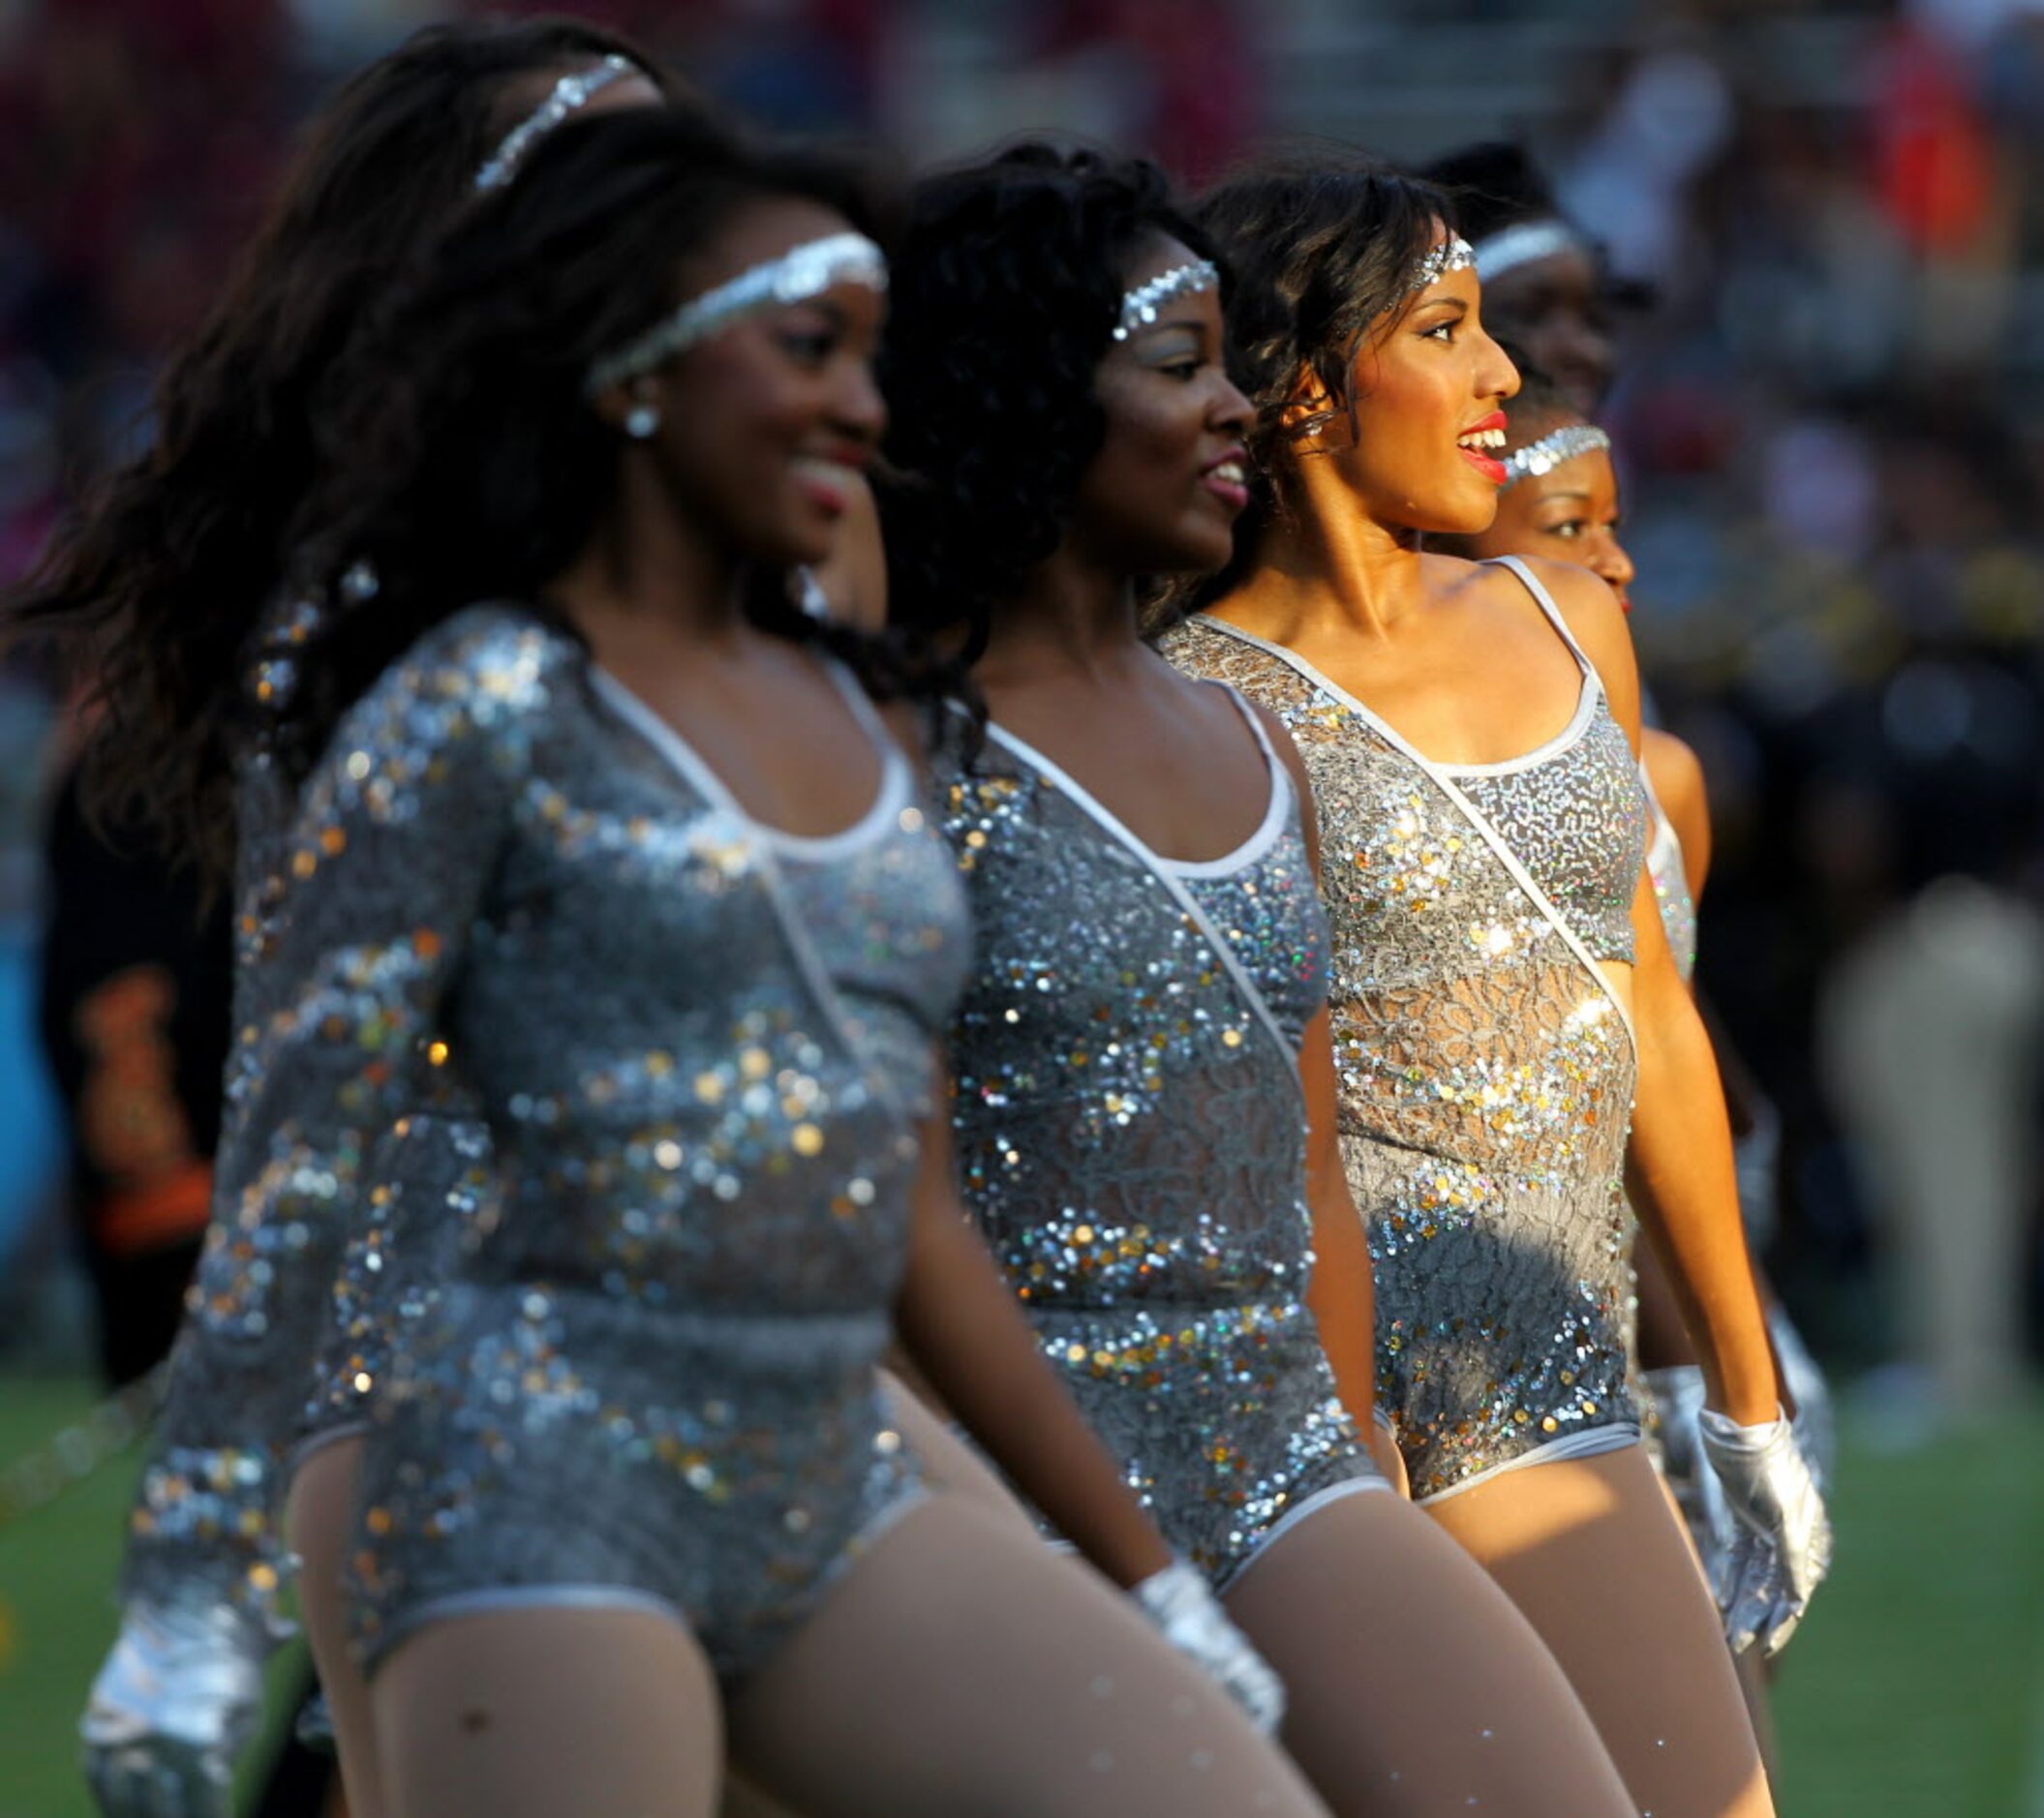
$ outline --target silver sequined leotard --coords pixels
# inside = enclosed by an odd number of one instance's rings
[[[1626,1022],[1589,950],[1547,896],[1555,889],[1589,910],[1604,951],[1616,956],[1622,942],[1614,906],[1642,863],[1644,836],[1629,750],[1585,659],[1583,712],[1526,765],[1460,776],[1427,761],[1368,710],[1293,653],[1211,618],[1196,618],[1167,633],[1161,649],[1185,671],[1227,681],[1277,712],[1299,746],[1313,780],[1323,837],[1322,885],[1334,934],[1331,1003],[1345,1164],[1368,1230],[1376,1276],[1380,1401],[1392,1417],[1418,1498],[1448,1495],[1490,1473],[1566,1452],[1608,1449],[1637,1439],[1626,1365],[1629,1230],[1619,1184],[1634,1080],[1634,1054]],[[1561,630],[1560,617],[1524,569],[1512,564]],[[1485,793],[1505,824],[1493,825],[1473,798]]]
[[[652,1601],[682,1615],[722,1671],[739,1672],[797,1621],[848,1546],[915,1492],[913,1470],[883,1423],[872,1381],[900,1261],[928,1058],[962,966],[963,911],[949,857],[911,800],[905,763],[888,744],[881,800],[853,837],[780,854],[661,726],[595,671],[575,641],[516,608],[466,612],[426,636],[350,712],[300,795],[289,893],[264,967],[280,985],[236,1177],[253,1232],[317,1222],[359,1186],[364,1149],[453,1076],[486,1121],[498,1182],[483,1227],[389,1382],[366,1462],[357,1603],[370,1654],[437,1608],[569,1594]]]
[[[1682,847],[1672,824],[1654,790],[1643,763],[1638,771],[1642,794],[1650,819],[1651,837],[1647,857],[1647,866],[1671,954],[1686,984],[1693,978],[1695,963],[1697,940],[1697,914],[1687,879]]]
[[[1281,1523],[1324,1496],[1383,1485],[1341,1405],[1304,1296],[1311,1265],[1297,1042],[1326,995],[1326,926],[1313,891],[1288,773],[1271,758],[1272,803],[1262,832],[1236,855],[1209,865],[1174,864],[1157,857],[1050,761],[994,727],[985,753],[950,785],[945,826],[966,878],[979,957],[951,1039],[958,1156],[967,1202],[1068,1386],[1172,1543],[1224,1585]]]

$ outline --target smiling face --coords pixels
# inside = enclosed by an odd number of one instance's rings
[[[1134,325],[1128,340],[1113,343],[1098,371],[1096,395],[1107,419],[1103,443],[1082,477],[1072,519],[1074,543],[1093,561],[1117,573],[1205,572],[1220,568],[1233,553],[1233,524],[1248,501],[1246,439],[1253,410],[1227,376],[1223,361],[1223,320],[1218,291],[1209,288],[1182,291],[1160,304],[1154,323]],[[1176,240],[1159,234],[1142,240],[1121,275],[1124,288],[1132,290],[1175,268],[1196,262],[1196,255]]]
[[[883,298],[865,285],[846,281],[812,299],[742,316],[649,376],[615,388],[605,407],[614,418],[634,404],[652,404],[660,426],[644,447],[672,500],[735,553],[769,564],[805,564],[822,561],[885,425],[885,409],[870,369],[883,316]],[[678,294],[696,297],[806,243],[849,230],[844,218],[817,201],[776,197],[744,205],[684,268]]]
[[[1517,370],[1481,324],[1479,282],[1473,269],[1447,271],[1373,326],[1356,359],[1352,382],[1354,435],[1341,413],[1299,444],[1302,455],[1323,447],[1372,520],[1400,530],[1450,534],[1472,534],[1491,522],[1504,470],[1498,459],[1507,427],[1501,405],[1518,389]],[[1310,413],[1317,402],[1309,394],[1300,400]]]
[[[1608,450],[1594,449],[1515,481],[1502,493],[1496,519],[1487,530],[1467,540],[1467,552],[1478,560],[1504,555],[1531,556],[1571,562],[1588,568],[1611,585],[1622,605],[1630,610],[1629,587],[1636,571],[1618,535],[1621,519],[1617,479]],[[1512,445],[1526,446],[1579,419],[1551,417],[1513,427]]]

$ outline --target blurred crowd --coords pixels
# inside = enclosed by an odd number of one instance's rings
[[[1625,364],[1611,417],[1624,468],[1639,639],[1663,717],[1701,750],[1713,791],[1718,855],[1704,915],[1702,979],[1784,1116],[1787,1137],[1776,1276],[1821,1351],[1847,1370],[1931,1356],[1916,1252],[1977,1198],[1998,1311],[1976,1318],[1990,1351],[1938,1382],[1952,1397],[2010,1387],[2039,1306],[2034,1059],[2044,1010],[2040,780],[2044,775],[2044,424],[2029,404],[2044,369],[2044,7],[2028,0],[1921,0],[1902,8],[1560,0],[1539,16],[1487,0],[1406,10],[1327,0],[557,0],[635,32],[717,93],[780,126],[876,129],[916,157],[1033,125],[1112,138],[1199,179],[1256,137],[1310,126],[1419,161],[1476,136],[1521,136],[1551,173],[1564,205],[1609,252]],[[76,479],[143,433],[152,358],[199,318],[310,99],[412,25],[459,8],[398,0],[0,0],[0,586],[21,574]],[[64,707],[19,658],[0,662],[0,1299],[59,1247],[60,1153],[33,1073],[31,979],[42,787],[67,736]]]

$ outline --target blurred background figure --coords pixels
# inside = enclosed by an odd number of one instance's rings
[[[195,878],[142,842],[95,829],[81,803],[76,767],[65,763],[48,804],[44,847],[46,904],[41,954],[39,1016],[43,1052],[62,1103],[69,1138],[71,1209],[77,1250],[93,1288],[100,1370],[107,1386],[117,1388],[143,1376],[168,1354],[210,1211],[211,1159],[218,1136],[230,1015],[230,963],[227,916],[221,903],[203,904]]]
[[[916,159],[958,154],[1022,128],[1065,128],[1160,157],[1197,183],[1270,134],[1331,134],[1418,165],[1485,137],[1525,144],[1620,288],[1599,293],[1619,374],[1609,405],[1639,595],[1636,634],[1666,723],[1702,757],[1716,826],[1700,980],[1784,1121],[1782,1193],[1771,1276],[1847,1402],[1837,1574],[1782,1676],[1784,1807],[1804,1814],[2044,1811],[2043,1660],[2044,1417],[2039,1417],[2038,895],[2044,874],[2044,8],[2034,0],[554,0],[636,33],[721,95],[784,127],[876,128]],[[135,437],[153,358],[197,318],[313,95],[453,0],[9,0],[0,6],[0,586],[19,576],[76,482]],[[96,1190],[68,1173],[35,1020],[38,936],[53,902],[43,858],[64,773],[53,682],[0,651],[0,1756],[31,1762],[21,1811],[79,1812],[69,1726],[110,1622],[103,1598],[128,1485],[109,1468],[56,1508],[9,1521],[6,1467],[79,1415],[98,1373],[90,1296],[64,1205]],[[206,1117],[196,1096],[185,1107],[198,1154]]]

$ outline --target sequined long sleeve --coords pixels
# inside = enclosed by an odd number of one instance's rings
[[[523,614],[473,608],[440,625],[392,665],[348,714],[291,806],[247,853],[227,1116],[216,1165],[214,1217],[173,1363],[170,1391],[132,1520],[125,1591],[148,1598],[202,1587],[254,1622],[270,1619],[277,1589],[282,1468],[295,1437],[365,1158],[399,1112],[432,1103],[450,1055],[437,1015],[511,821],[564,640]]]

